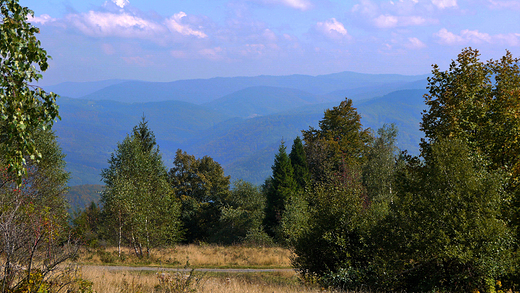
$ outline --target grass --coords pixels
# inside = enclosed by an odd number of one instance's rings
[[[224,272],[200,272],[196,270],[189,272],[177,270],[171,268],[184,268],[188,259],[190,268],[290,268],[290,262],[291,252],[287,249],[275,247],[221,246],[215,245],[187,245],[154,250],[149,258],[137,259],[130,249],[125,248],[120,259],[116,248],[92,249],[83,248],[76,262],[87,265],[82,267],[81,275],[83,280],[92,282],[93,292],[104,293],[142,293],[146,292],[165,293],[181,292],[244,293],[308,293],[331,292],[316,286],[307,285],[302,282],[294,271],[288,270],[269,272],[240,273]],[[102,267],[108,265],[133,266],[147,266],[157,268],[152,270],[146,270]],[[161,268],[170,268],[169,270],[161,270]]]
[[[150,256],[140,259],[136,257],[132,250],[125,248],[122,252],[122,257],[119,259],[117,248],[89,249],[84,249],[80,252],[80,256],[76,261],[81,264],[98,265],[118,265],[141,266],[170,267],[183,267],[188,260],[191,268],[291,268],[290,258],[292,253],[287,249],[278,247],[225,246],[211,245],[183,245],[172,248],[165,248],[153,250]]]
[[[93,292],[104,293],[142,293],[146,292],[163,293],[186,292],[237,293],[308,293],[331,292],[317,286],[304,284],[293,270],[269,272],[238,273],[232,272],[200,272],[196,270],[189,272],[178,270],[172,268],[184,268],[188,259],[190,268],[247,268],[251,269],[266,268],[290,268],[291,253],[288,249],[273,247],[226,246],[210,245],[185,245],[172,248],[166,248],[153,250],[151,256],[143,259],[137,258],[130,249],[125,248],[121,258],[119,258],[117,248],[83,249],[75,262],[89,266],[83,266],[81,271],[82,279],[92,283]],[[107,265],[132,266],[141,266],[156,267],[152,270],[132,270],[123,268],[102,267]],[[161,270],[161,268],[170,268],[169,270]]]
[[[308,286],[301,283],[294,272],[252,273],[217,273],[205,274],[195,271],[191,277],[191,281],[187,281],[190,274],[170,272],[164,272],[169,275],[166,279],[161,271],[115,271],[104,269],[99,269],[92,267],[83,269],[82,274],[83,278],[93,282],[93,292],[105,293],[170,292],[200,292],[223,293],[307,293],[332,292],[315,286]]]

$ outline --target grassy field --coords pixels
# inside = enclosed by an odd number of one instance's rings
[[[86,265],[81,270],[82,278],[93,283],[92,288],[94,292],[102,293],[175,292],[193,292],[232,293],[244,292],[255,293],[272,293],[276,292],[297,293],[306,293],[331,292],[324,289],[303,283],[295,272],[290,270],[271,272],[238,273],[222,272],[199,272],[196,268],[277,268],[281,269],[290,268],[291,251],[277,247],[219,246],[213,245],[187,245],[154,250],[149,258],[139,259],[126,247],[122,252],[122,258],[119,258],[117,248],[93,249],[83,249],[79,257],[76,261],[80,264]],[[127,270],[123,268],[107,268],[106,265],[155,267],[155,270]],[[195,268],[191,273],[178,270],[170,270],[174,268],[184,268],[188,260],[190,268]],[[167,272],[160,268],[170,268]]]
[[[79,257],[76,261],[81,264],[97,265],[101,264],[105,265],[118,264],[118,265],[168,267],[184,267],[187,261],[192,268],[291,268],[291,263],[290,259],[291,253],[288,249],[277,247],[258,247],[236,246],[198,245],[184,245],[171,248],[156,249],[152,251],[150,256],[142,259],[137,258],[131,249],[125,247],[122,251],[122,257],[119,258],[117,248],[91,249],[82,249]]]
[[[184,273],[153,271],[115,271],[104,269],[98,269],[91,267],[82,270],[83,278],[93,282],[93,287],[94,292],[112,293],[163,292],[201,292],[224,293],[279,293],[308,293],[331,292],[316,286],[303,285],[294,272],[252,273],[200,273],[196,271],[190,275],[189,273]]]

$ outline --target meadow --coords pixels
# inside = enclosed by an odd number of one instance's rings
[[[98,249],[83,248],[80,252],[77,262],[83,264],[94,265],[107,264],[112,265],[116,264],[120,265],[137,266],[144,265],[158,267],[177,268],[184,267],[188,262],[190,268],[282,268],[291,268],[291,251],[287,249],[279,247],[256,247],[237,245],[230,246],[210,245],[201,245],[192,244],[188,245],[181,245],[173,247],[153,249],[149,257],[137,258],[131,248],[122,248],[120,258],[117,247],[97,248]]]
[[[291,257],[291,251],[287,249],[278,247],[260,247],[205,245],[182,245],[171,248],[164,248],[153,250],[150,256],[139,260],[128,247],[122,250],[122,258],[118,257],[118,247],[91,249],[84,248],[76,261],[81,266],[81,278],[91,283],[93,292],[119,293],[158,292],[230,292],[271,293],[275,292],[304,293],[332,292],[313,284],[306,283],[301,280],[296,272],[290,269]],[[205,272],[201,270],[203,268],[236,269],[280,269],[275,271]],[[192,270],[185,270],[188,266]]]

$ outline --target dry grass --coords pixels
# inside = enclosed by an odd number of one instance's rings
[[[118,258],[117,248],[108,248],[101,250],[82,250],[78,262],[88,264],[109,264],[142,265],[173,267],[183,267],[189,260],[190,267],[201,268],[199,267],[210,268],[290,268],[290,262],[291,252],[287,249],[276,247],[258,247],[236,246],[201,245],[184,245],[171,248],[166,248],[153,250],[151,256],[147,258],[141,259],[136,258],[132,251],[127,248],[123,250],[123,258]]]
[[[193,284],[189,289],[195,291],[168,291],[168,285],[160,282],[160,278],[161,272],[157,271],[114,271],[89,267],[83,269],[82,275],[84,279],[94,282],[93,288],[94,292],[103,293],[119,293],[123,292],[127,293],[148,292],[200,292],[223,293],[272,293],[276,292],[293,293],[307,293],[330,292],[319,288],[307,286],[300,284],[294,272],[283,272],[255,274],[224,274],[200,275],[201,273],[194,272],[200,277],[200,282]],[[175,271],[168,274],[174,275]]]

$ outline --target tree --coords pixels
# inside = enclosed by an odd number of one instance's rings
[[[487,162],[473,155],[465,143],[457,139],[448,139],[438,138],[430,147],[430,152],[423,163],[416,159],[410,159],[406,168],[399,172],[399,181],[396,187],[396,196],[389,216],[375,231],[374,239],[379,242],[378,255],[387,262],[378,266],[387,269],[386,275],[395,278],[391,290],[468,292],[476,289],[487,292],[494,289],[495,280],[505,275],[511,264],[513,241],[512,234],[502,216],[502,203],[508,196],[502,188],[504,179],[501,172],[486,170]]]
[[[33,15],[33,11],[19,5],[17,0],[0,0],[0,7],[1,18],[0,23],[0,111],[1,129],[0,142],[3,148],[2,157],[9,171],[16,175],[18,184],[21,184],[22,175],[27,174],[27,159],[36,160],[41,159],[42,155],[35,142],[36,129],[51,127],[53,122],[58,116],[58,107],[56,103],[56,95],[52,93],[47,94],[40,88],[30,86],[29,82],[38,81],[41,77],[40,70],[45,71],[48,66],[48,53],[40,47],[40,43],[35,36],[40,30],[27,22],[28,16]]]
[[[340,103],[340,105],[325,111],[324,117],[319,123],[319,129],[309,128],[311,129],[302,132],[305,143],[306,152],[310,171],[312,178],[315,182],[338,181],[347,181],[352,174],[352,167],[361,165],[364,159],[364,153],[366,149],[366,145],[371,141],[372,137],[369,129],[363,129],[360,121],[361,117],[352,105],[352,100],[346,99]]]
[[[210,157],[206,156],[199,159],[180,150],[177,150],[173,165],[168,174],[169,183],[175,194],[182,204],[181,219],[186,230],[185,239],[188,243],[196,240],[203,241],[208,241],[214,234],[218,228],[218,224],[220,217],[221,208],[229,194],[230,177],[225,175],[222,167]]]
[[[132,136],[127,136],[122,143],[118,144],[117,148],[109,160],[109,167],[103,170],[101,174],[106,187],[100,196],[107,225],[111,227],[117,236],[117,241],[120,253],[121,244],[124,238],[133,248],[137,256],[149,255],[152,248],[164,243],[174,243],[180,239],[179,205],[167,181],[167,172],[163,162],[152,131],[148,127],[144,117],[138,126],[134,127]]]
[[[264,226],[267,233],[272,237],[280,238],[277,240],[282,240],[282,235],[280,227],[280,222],[285,211],[285,206],[290,197],[294,195],[298,190],[298,186],[293,177],[293,169],[289,158],[286,152],[286,148],[283,142],[282,142],[279,148],[279,152],[275,155],[275,159],[272,168],[273,173],[267,189],[266,198],[267,202],[266,203]]]
[[[298,185],[301,190],[304,190],[306,186],[310,183],[310,174],[307,162],[307,160],[303,144],[301,139],[299,136],[294,139],[292,147],[289,156],[294,173],[293,176]]]
[[[248,182],[240,180],[235,182],[230,194],[221,209],[220,223],[220,227],[217,233],[218,242],[229,244],[238,243],[259,244],[263,244],[268,237],[263,230],[262,223],[264,217],[265,201],[265,195],[260,192],[259,188]]]
[[[425,133],[426,139],[422,141],[421,146],[426,156],[430,144],[441,138],[456,138],[466,142],[473,152],[477,155],[488,156],[491,161],[490,168],[495,170],[504,168],[510,175],[510,184],[514,187],[518,185],[520,170],[520,146],[517,142],[520,132],[520,70],[519,65],[520,59],[512,57],[509,51],[500,60],[483,62],[479,60],[480,55],[478,51],[467,47],[459,54],[457,59],[453,61],[447,71],[440,71],[437,65],[433,65],[432,76],[428,78],[428,87],[429,93],[425,95],[426,104],[430,107],[423,115],[421,128]]]
[[[398,129],[394,124],[388,125],[385,124],[382,128],[378,129],[377,136],[368,146],[366,153],[366,161],[362,168],[362,172],[363,184],[366,190],[367,195],[370,202],[390,201],[392,196],[392,188],[393,178],[396,167],[395,167],[397,151],[397,147],[395,146]]]
[[[63,272],[63,262],[76,253],[77,247],[74,243],[74,239],[69,238],[67,205],[64,195],[69,175],[64,169],[65,165],[64,157],[56,141],[56,137],[49,127],[44,130],[38,129],[31,136],[43,157],[38,161],[26,157],[27,174],[19,184],[16,175],[8,171],[6,162],[0,160],[0,252],[1,257],[0,292],[41,292],[40,289],[55,290],[51,285],[64,281],[57,272]]]
[[[307,204],[302,207],[307,206],[303,223],[297,231],[292,231],[295,235],[292,242],[295,255],[293,265],[305,277],[321,277],[331,272],[335,272],[342,267],[359,267],[365,260],[360,222],[362,218],[363,201],[362,200],[361,189],[355,186],[339,186],[320,184],[316,184],[308,191],[306,196]]]
[[[72,221],[73,230],[74,234],[78,236],[83,242],[85,244],[92,247],[98,247],[99,234],[101,226],[101,210],[96,203],[92,201],[85,209],[76,215]]]

